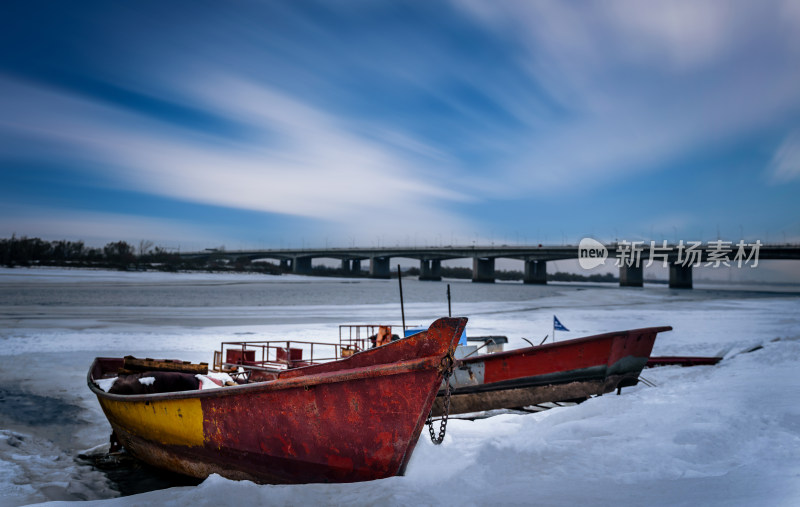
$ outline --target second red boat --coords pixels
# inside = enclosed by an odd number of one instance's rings
[[[502,352],[469,356],[460,360],[450,381],[451,389],[450,414],[470,413],[495,409],[524,407],[548,402],[577,401],[637,384],[640,373],[647,363],[658,333],[673,330],[669,325],[614,332]],[[443,389],[433,407],[433,416],[443,415]]]

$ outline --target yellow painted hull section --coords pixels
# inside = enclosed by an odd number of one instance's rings
[[[110,422],[119,426],[133,434],[148,440],[168,445],[197,446],[202,446],[204,442],[203,423],[203,414],[200,400],[191,398],[174,400],[146,401],[137,402],[125,401],[117,401],[100,398],[100,403]]]

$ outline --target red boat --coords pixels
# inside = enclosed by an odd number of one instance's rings
[[[640,373],[647,363],[657,334],[673,328],[665,326],[614,332],[502,352],[468,356],[459,360],[450,381],[451,391],[449,414],[469,413],[504,408],[517,408],[551,402],[580,401],[638,383]],[[442,415],[444,388],[433,407],[433,416]]]
[[[201,387],[193,374],[173,371],[145,371],[128,375],[125,383],[119,370],[128,363],[123,358],[96,358],[87,378],[118,440],[130,454],[154,466],[200,478],[216,473],[231,479],[245,479],[263,483],[349,482],[378,479],[403,474],[443,379],[447,357],[451,357],[466,324],[467,318],[440,318],[424,333],[368,350],[345,353],[337,346],[333,361],[317,364],[314,353],[304,362],[299,349],[284,340],[281,348],[264,341],[258,350],[246,346],[229,348],[220,365],[250,378],[238,380],[234,385],[211,389],[191,389],[192,385]],[[147,394],[122,394],[131,385]],[[268,351],[283,350],[282,354],[266,357]],[[176,392],[158,392],[159,384]],[[258,351],[266,356],[255,358]]]

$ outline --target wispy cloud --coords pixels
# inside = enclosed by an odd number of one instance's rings
[[[761,200],[771,187],[761,176],[765,171],[773,181],[795,182],[796,121],[800,105],[800,13],[796,2],[633,1],[586,2],[453,0],[448,3],[361,3],[332,6],[324,2],[248,2],[233,10],[221,4],[151,6],[103,5],[101,26],[86,21],[80,8],[62,10],[56,24],[43,26],[36,8],[9,23],[0,15],[0,30],[20,52],[0,57],[0,171],[18,171],[19,161],[39,162],[63,173],[37,196],[47,200],[60,180],[74,180],[77,185],[147,196],[219,210],[248,210],[270,222],[299,220],[326,234],[372,243],[381,238],[491,237],[531,229],[531,216],[548,231],[585,230],[586,215],[572,212],[583,200],[593,202],[592,224],[606,229],[659,222],[668,231],[688,222],[681,216],[703,217],[703,211],[732,199],[744,200],[756,182]],[[604,199],[624,200],[631,208],[645,209],[654,187],[667,188],[673,180],[708,176],[707,160],[748,173],[747,183],[729,181],[723,197],[711,183],[690,199],[633,217],[627,208],[608,211]],[[773,216],[785,216],[790,205],[785,197],[770,204]],[[762,147],[784,143],[771,162]]]
[[[108,241],[126,241],[134,246],[141,240],[149,240],[162,247],[176,249],[191,250],[220,245],[240,245],[240,239],[225,235],[225,231],[219,228],[213,229],[185,221],[146,217],[130,214],[69,210],[53,207],[27,206],[0,204],[0,237],[7,238],[13,235],[44,238],[50,240],[63,239],[84,241],[87,245],[97,247],[105,245]]]
[[[528,52],[523,64],[529,69],[531,81],[546,89],[569,113],[543,127],[532,120],[526,145],[514,154],[506,176],[522,191],[549,191],[555,188],[579,188],[616,181],[627,176],[668,166],[669,162],[697,151],[733,143],[764,128],[780,126],[800,104],[800,67],[792,63],[797,61],[797,18],[784,17],[780,4],[742,2],[724,3],[700,1],[640,2],[623,0],[579,5],[560,2],[501,2],[490,5],[473,1],[455,2],[497,34],[516,37]]]
[[[788,135],[777,150],[768,169],[768,175],[772,183],[785,183],[794,180],[800,180],[800,130],[796,130]]]
[[[417,173],[399,152],[426,151],[424,144],[405,141],[394,145],[368,140],[348,132],[345,122],[264,86],[234,78],[214,78],[207,73],[203,79],[204,87],[185,88],[181,92],[199,101],[201,108],[246,124],[261,136],[246,142],[212,138],[158,122],[141,115],[66,93],[8,79],[0,80],[0,104],[7,113],[0,121],[0,127],[11,134],[26,137],[50,157],[85,164],[88,170],[100,174],[107,185],[211,205],[317,218],[329,222],[333,228],[352,225],[354,220],[371,233],[390,230],[406,223],[417,223],[421,232],[429,231],[428,223],[439,230],[463,229],[460,219],[447,213],[442,203],[465,200],[464,195],[452,190],[434,174]],[[30,156],[30,147],[6,144],[0,150],[11,153],[18,149]]]

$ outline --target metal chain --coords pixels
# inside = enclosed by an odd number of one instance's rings
[[[449,413],[451,393],[451,387],[449,381],[451,375],[453,371],[454,361],[452,354],[450,353],[442,359],[443,377],[446,386],[445,391],[443,413],[437,438],[433,425],[432,410],[429,414],[426,423],[428,427],[431,440],[435,445],[440,445],[443,441],[445,436]]]

